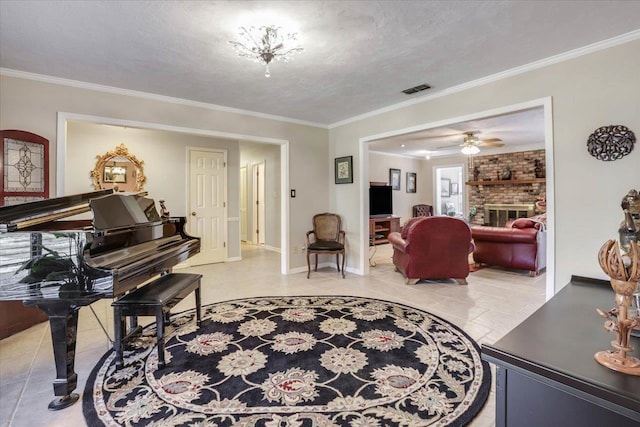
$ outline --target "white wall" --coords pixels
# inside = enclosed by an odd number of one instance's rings
[[[463,181],[467,180],[464,175],[467,167],[468,157],[464,155],[453,155],[428,159],[409,158],[370,151],[368,156],[369,160],[369,181],[389,182],[389,168],[401,169],[402,179],[401,191],[393,191],[394,215],[401,217],[401,225],[412,216],[412,206],[418,204],[428,204],[433,206],[436,214],[434,183],[434,171],[436,167],[448,167],[463,166]],[[406,172],[417,172],[417,178],[416,193],[406,193]],[[462,193],[462,202],[464,208],[468,198],[466,185],[462,182],[458,187]],[[458,177],[451,176],[452,182]]]
[[[640,148],[636,147],[628,156],[613,162],[602,162],[590,156],[586,149],[587,138],[598,127],[611,124],[623,124],[640,136],[640,43],[638,40],[448,95],[430,99],[425,102],[386,112],[332,128],[330,132],[330,153],[332,157],[354,155],[354,168],[357,176],[363,164],[369,163],[360,156],[360,140],[370,136],[509,106],[552,96],[553,110],[553,154],[555,169],[555,214],[554,221],[556,234],[555,255],[555,286],[558,290],[569,281],[571,274],[606,279],[597,262],[597,251],[607,239],[614,238],[622,215],[619,204],[621,199],[629,190],[640,186]],[[365,230],[363,223],[367,219],[360,209],[360,191],[366,185],[356,181],[356,185],[333,188],[331,196],[332,209],[344,216],[350,230]],[[360,264],[360,247],[352,244],[348,258]],[[356,265],[356,269],[365,269],[365,265]],[[360,240],[362,236],[355,236],[351,238]]]
[[[67,154],[64,187],[64,194],[74,194],[94,191],[88,171],[94,168],[97,156],[113,150],[120,144],[124,144],[130,152],[143,162],[144,173],[147,179],[144,188],[155,201],[164,200],[172,216],[188,216],[187,205],[187,147],[226,150],[228,166],[239,164],[239,146],[238,141],[157,130],[141,129],[102,125],[87,122],[67,121]],[[239,182],[238,167],[229,167],[227,177],[227,195],[228,217],[235,218],[239,217]],[[240,245],[235,230],[236,226],[232,221],[228,236],[228,258],[240,257]]]
[[[300,245],[309,226],[310,219],[315,213],[326,211],[329,204],[329,185],[332,179],[327,144],[328,130],[308,125],[245,115],[183,103],[144,98],[0,75],[0,128],[26,130],[47,138],[50,142],[50,185],[52,198],[56,193],[57,116],[60,112],[164,125],[168,126],[239,135],[249,137],[269,138],[289,141],[289,182],[292,188],[297,188],[297,197],[290,200],[289,208],[288,237],[290,243]],[[303,253],[294,253],[289,247],[289,269],[306,269],[306,260]],[[232,167],[239,168],[237,160]],[[157,198],[155,194],[150,193],[150,197]]]
[[[401,189],[392,191],[393,209],[393,215],[401,217],[400,224],[403,225],[408,219],[412,217],[412,206],[418,204],[432,204],[430,194],[428,188],[431,184],[432,179],[423,172],[423,160],[399,156],[386,155],[381,153],[373,152],[369,152],[369,181],[384,182],[389,183],[389,168],[401,169]],[[407,172],[412,172],[416,173],[416,193],[406,193],[406,176]]]
[[[591,132],[602,125],[623,124],[640,136],[640,40],[631,42],[486,84],[328,129],[153,99],[136,97],[0,75],[0,128],[26,130],[43,136],[51,141],[51,194],[55,195],[57,112],[65,112],[276,139],[289,140],[289,187],[297,189],[297,198],[290,199],[289,244],[290,268],[304,268],[306,262],[303,253],[293,254],[293,246],[303,244],[312,214],[329,210],[341,214],[347,235],[349,270],[363,271],[359,243],[366,240],[362,230],[367,230],[361,196],[368,186],[359,179],[363,165],[368,166],[368,152],[365,160],[361,157],[359,140],[369,136],[504,107],[550,96],[553,103],[553,127],[555,172],[555,218],[556,241],[555,254],[555,273],[556,289],[565,285],[572,274],[606,279],[597,262],[597,251],[605,240],[616,237],[616,231],[622,218],[619,202],[629,189],[640,186],[640,148],[636,147],[631,154],[616,162],[602,162],[591,157],[586,150],[586,140]],[[354,165],[354,184],[333,185],[333,158],[353,155]]]
[[[96,157],[114,149],[120,144],[124,144],[130,152],[142,161],[147,180],[144,187],[155,200],[164,199],[168,208],[173,216],[187,216],[186,197],[185,193],[188,161],[186,146],[226,150],[228,163],[239,164],[239,141],[219,139],[164,131],[118,127],[83,122],[69,121],[67,125],[67,167],[65,171],[65,194],[73,194],[94,191],[89,173],[95,165]],[[238,216],[238,173],[236,169],[227,178],[228,190],[229,216]]]

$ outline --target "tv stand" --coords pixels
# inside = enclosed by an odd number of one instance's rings
[[[369,224],[370,243],[374,245],[388,243],[387,235],[391,232],[396,232],[400,231],[400,217],[387,216],[385,217],[370,217]]]

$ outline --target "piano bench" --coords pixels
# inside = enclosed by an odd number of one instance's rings
[[[132,291],[113,302],[115,327],[114,350],[116,354],[116,370],[124,367],[123,354],[125,339],[125,316],[156,316],[158,358],[158,368],[162,369],[165,365],[164,338],[164,326],[169,323],[169,312],[175,305],[192,292],[195,292],[197,326],[201,325],[201,307],[200,284],[202,275],[198,274],[178,273],[172,273],[161,276],[155,280],[143,286]]]

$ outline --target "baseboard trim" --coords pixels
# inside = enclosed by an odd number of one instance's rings
[[[324,262],[318,264],[318,268],[331,268],[337,272],[336,264],[332,262]],[[288,274],[306,273],[308,267],[304,266],[290,269]],[[360,270],[345,266],[345,272],[354,274],[359,275],[364,275]],[[315,273],[314,272],[314,265],[312,264],[311,274]]]

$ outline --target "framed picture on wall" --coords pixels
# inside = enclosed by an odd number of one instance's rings
[[[389,185],[393,187],[391,188],[394,190],[400,190],[401,183],[400,185],[401,170],[399,169],[395,169],[391,168],[390,170],[389,168]]]
[[[407,171],[406,178],[406,192],[409,193],[416,193],[416,173],[408,172]]]
[[[441,178],[441,187],[440,189],[441,197],[449,197],[450,195],[451,184],[451,180],[447,178]]]
[[[335,170],[335,184],[353,183],[352,156],[347,156],[343,157],[335,158],[335,162],[334,166]]]
[[[451,183],[451,186],[450,195],[458,195],[459,193],[459,184],[457,183]]]

